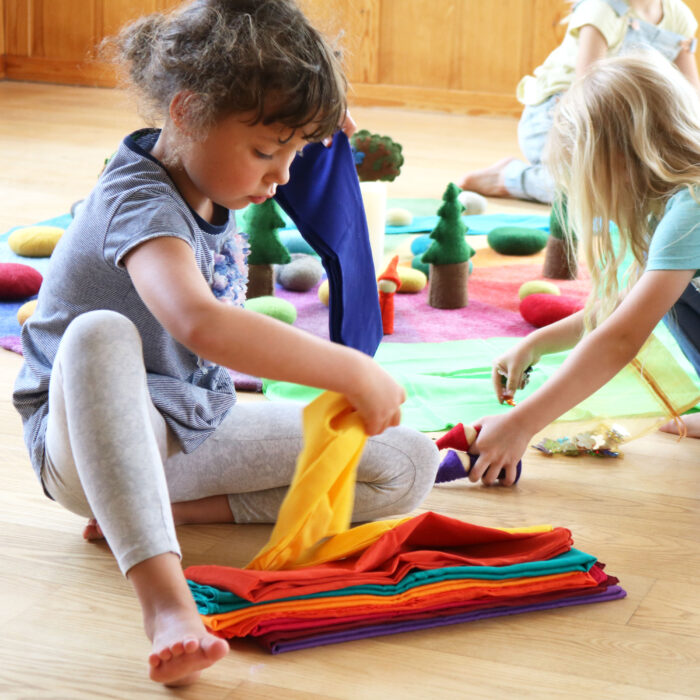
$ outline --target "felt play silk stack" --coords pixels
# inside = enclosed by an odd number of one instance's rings
[[[269,542],[245,569],[221,566],[192,566],[184,570],[204,622],[211,630],[225,638],[250,637],[274,653],[350,640],[522,612],[617,599],[626,595],[595,557],[574,548],[570,531],[561,527],[541,526],[509,530],[478,526],[430,512],[410,518],[370,523],[349,530],[356,468],[366,437],[359,418],[340,395],[325,392],[304,410],[305,446],[288,494]]]

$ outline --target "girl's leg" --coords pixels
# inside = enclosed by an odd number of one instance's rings
[[[205,668],[223,656],[229,648],[224,641],[208,633],[201,622],[179,563],[179,551],[162,464],[168,449],[168,432],[164,421],[149,399],[139,333],[128,319],[111,311],[96,311],[77,317],[68,327],[60,343],[50,383],[45,465],[42,476],[48,492],[60,503],[75,513],[96,516],[120,567],[132,583],[141,603],[146,631],[154,646],[149,660],[152,678],[163,683],[189,683]]]
[[[191,501],[226,493],[235,522],[274,522],[293,475],[297,458],[302,448],[301,406],[289,403],[238,403],[214,434],[192,454],[179,453],[167,459],[165,469],[174,510],[185,505],[182,501]],[[405,513],[419,505],[432,488],[439,459],[438,451],[431,439],[411,429],[399,427],[369,439],[358,467],[353,521],[358,522]],[[193,508],[190,522],[198,521]]]
[[[552,113],[560,95],[554,95],[538,105],[526,106],[518,125],[518,136],[520,147],[528,162],[514,159],[505,165],[503,171],[503,183],[510,197],[537,201],[549,204],[552,202],[554,188],[552,179],[542,160],[543,151],[552,125]]]

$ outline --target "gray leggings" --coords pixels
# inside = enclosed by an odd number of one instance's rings
[[[46,456],[41,477],[47,490],[57,502],[76,514],[96,518],[124,574],[137,563],[164,552],[180,554],[170,504],[226,494],[236,523],[273,523],[294,472],[296,460],[302,446],[301,406],[295,404],[258,402],[236,404],[216,431],[192,453],[186,455],[151,400],[147,387],[140,337],[136,327],[125,317],[110,311],[94,311],[75,318],[61,339],[50,380]],[[418,506],[433,487],[439,453],[430,439],[411,429],[398,426],[368,440],[358,470],[353,520],[358,522],[404,513]]]

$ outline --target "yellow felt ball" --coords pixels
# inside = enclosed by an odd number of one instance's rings
[[[421,270],[401,265],[397,267],[401,284],[398,293],[417,293],[424,289],[427,284],[428,278]]]
[[[318,292],[318,297],[321,302],[328,307],[329,303],[329,284],[328,280],[324,280],[319,287]]]
[[[58,241],[64,233],[64,229],[53,226],[31,226],[19,229],[10,234],[8,239],[8,243],[11,249],[15,254],[26,257],[49,257],[52,253]]]
[[[36,308],[37,303],[38,299],[34,299],[27,302],[20,307],[17,312],[17,320],[21,326],[26,320],[33,314]]]
[[[554,283],[543,280],[531,280],[522,284],[519,290],[518,295],[521,300],[530,295],[535,293],[544,294],[561,295],[561,291]]]

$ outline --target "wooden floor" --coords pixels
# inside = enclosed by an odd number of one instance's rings
[[[597,555],[630,593],[623,601],[511,617],[297,652],[273,658],[252,645],[235,643],[231,654],[189,689],[173,692],[147,681],[145,660],[149,649],[136,603],[105,546],[84,543],[80,536],[83,521],[44,498],[31,470],[9,395],[22,359],[0,349],[0,698],[131,699],[170,696],[199,699],[442,698],[700,698],[700,442],[655,433],[628,445],[621,461],[548,459],[532,451],[525,456],[525,476],[517,489],[488,489],[464,484],[436,488],[424,505],[429,509],[484,525],[515,526],[547,522],[571,528],[577,547]],[[0,230],[61,214],[90,189],[105,157],[111,154],[124,134],[142,124],[120,92],[0,82]],[[390,186],[390,196],[440,196],[446,184],[464,170],[516,152],[515,120],[356,108],[354,114],[361,126],[390,135],[403,144],[406,163],[402,176]],[[268,528],[255,526],[180,527],[185,563],[243,564],[267,538]],[[545,211],[538,206],[491,199],[490,211]]]

